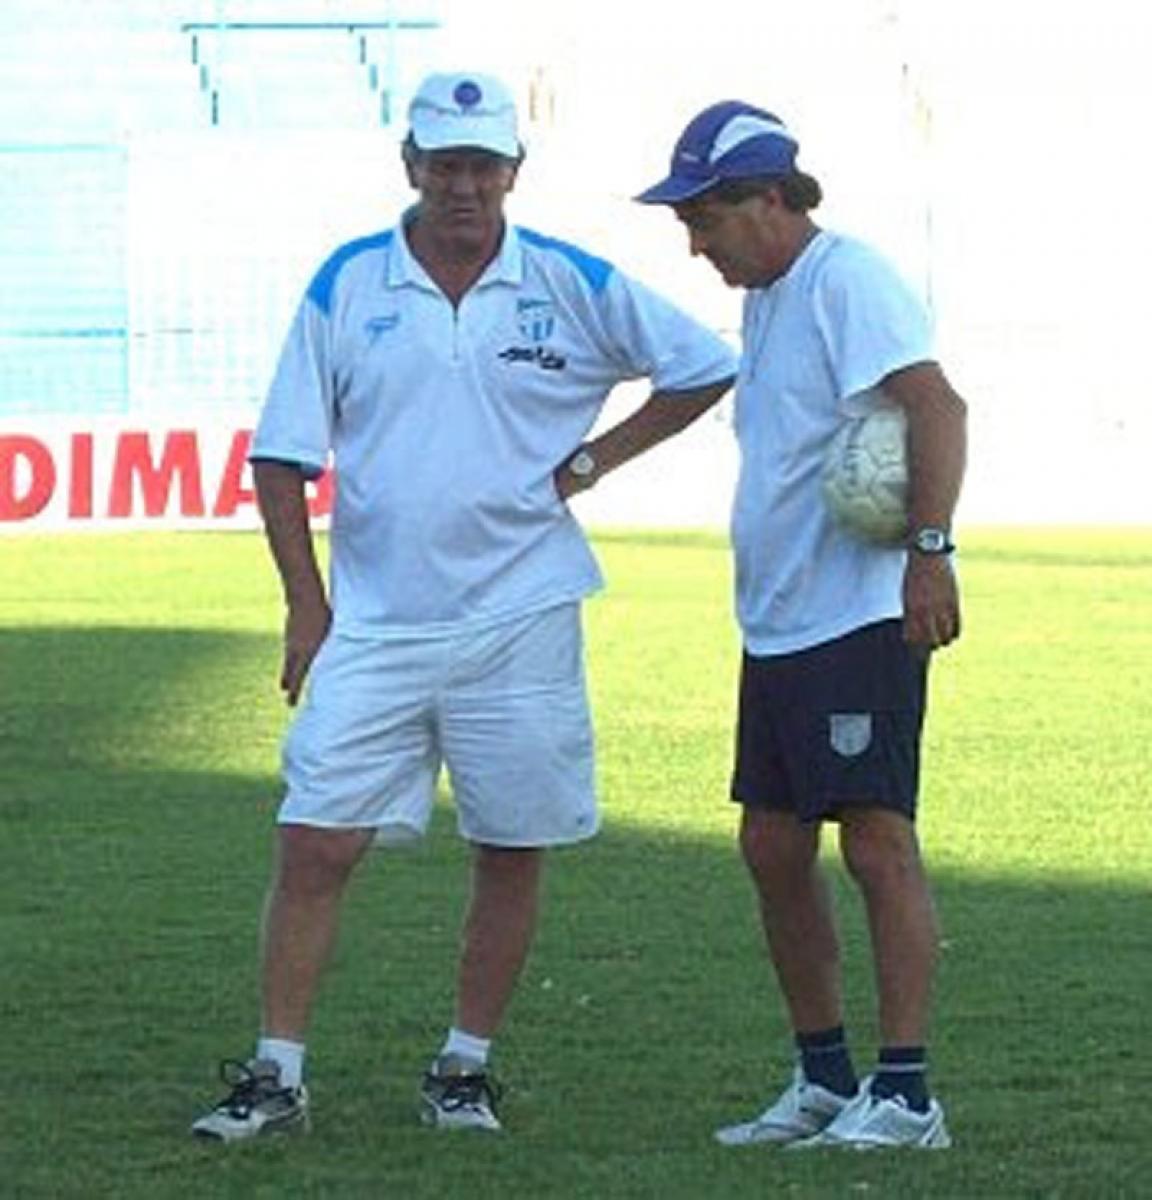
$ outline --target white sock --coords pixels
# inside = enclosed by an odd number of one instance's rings
[[[281,1039],[261,1037],[257,1044],[255,1058],[273,1061],[279,1066],[281,1083],[286,1087],[298,1088],[302,1085],[305,1048],[303,1043]]]
[[[485,1066],[488,1060],[491,1043],[491,1039],[478,1037],[452,1026],[449,1031],[440,1052],[440,1056],[452,1055],[465,1059],[480,1066]]]

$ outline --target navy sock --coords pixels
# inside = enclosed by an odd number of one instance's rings
[[[825,1088],[841,1096],[851,1096],[857,1091],[858,1081],[847,1046],[843,1025],[826,1030],[807,1033],[797,1033],[795,1039],[800,1056],[801,1069],[807,1081]]]
[[[873,1095],[883,1098],[902,1097],[913,1111],[922,1112],[928,1110],[929,1098],[926,1081],[926,1052],[923,1046],[881,1047],[878,1064],[870,1089]]]

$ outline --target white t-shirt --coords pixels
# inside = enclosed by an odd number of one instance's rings
[[[553,470],[586,438],[614,384],[647,376],[655,390],[690,389],[735,375],[735,356],[722,339],[604,261],[562,242],[509,226],[497,257],[455,308],[410,253],[402,226],[343,246],[318,271],[295,317],[251,447],[251,457],[294,461],[314,476],[332,459],[337,485],[331,528],[331,589],[335,625],[345,633],[376,636],[446,633],[579,599],[601,585],[599,569],[577,522],[554,489]]]
[[[742,460],[731,528],[736,560],[737,610],[746,650],[753,655],[783,654],[821,644],[874,621],[901,616],[905,550],[866,545],[834,526],[821,496],[820,474],[828,444],[843,419],[877,402],[876,386],[891,372],[933,358],[928,310],[882,256],[859,241],[823,231],[812,239],[786,275],[766,288],[749,290],[744,302],[742,363],[736,387],[735,419]]]

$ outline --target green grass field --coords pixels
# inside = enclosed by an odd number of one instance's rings
[[[1152,1141],[1146,1117],[1152,1074],[1152,823],[1149,802],[1149,669],[1152,665],[1152,531],[972,531],[964,536],[965,638],[935,665],[921,826],[944,927],[932,1074],[959,1143],[949,1154],[797,1155],[714,1147],[711,1128],[758,1109],[790,1068],[788,1033],[762,953],[750,893],[732,844],[734,812],[726,800],[737,645],[730,618],[728,554],[720,538],[609,534],[596,539],[610,587],[586,609],[606,828],[594,844],[554,856],[541,937],[496,1054],[507,1086],[506,1137],[441,1136],[415,1123],[414,1087],[446,1024],[467,858],[445,803],[423,848],[373,857],[357,877],[311,1041],[315,1136],[221,1150],[191,1141],[186,1125],[217,1094],[216,1059],[249,1053],[254,1028],[256,927],[268,868],[279,740],[287,716],[277,696],[279,591],[257,535],[133,535],[4,539],[0,552],[0,1196],[25,1197],[729,1197],[765,1196],[1132,1197],[1152,1195]],[[875,1048],[864,927],[850,890],[842,888],[851,1031],[865,1069]]]

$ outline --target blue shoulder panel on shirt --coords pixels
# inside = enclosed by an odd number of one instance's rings
[[[332,292],[339,273],[348,262],[359,254],[388,246],[393,238],[393,230],[389,230],[349,242],[337,249],[320,268],[309,285],[307,291],[308,297],[327,315],[330,310]]]
[[[603,290],[616,268],[611,263],[588,253],[575,245],[543,235],[522,227],[517,227],[519,235],[526,244],[542,250],[556,252],[571,262],[596,293]]]

